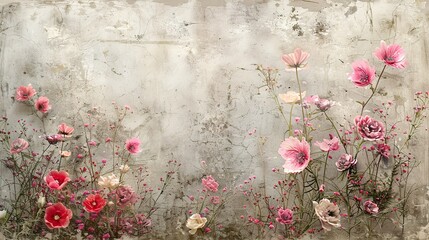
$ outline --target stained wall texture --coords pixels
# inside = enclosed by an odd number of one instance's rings
[[[181,235],[187,209],[183,195],[196,189],[203,173],[215,175],[224,183],[237,184],[250,175],[256,175],[271,185],[271,167],[281,167],[282,161],[276,151],[284,136],[281,129],[283,123],[268,93],[262,87],[262,80],[255,70],[254,63],[279,68],[284,91],[298,88],[292,75],[284,71],[280,56],[299,47],[311,53],[308,68],[301,74],[307,93],[329,97],[337,102],[334,113],[339,120],[356,115],[358,109],[349,108],[356,100],[369,94],[349,84],[347,73],[351,71],[350,63],[359,58],[369,58],[375,64],[371,54],[381,40],[404,46],[410,66],[404,70],[389,70],[386,75],[389,80],[382,83],[382,89],[387,97],[396,101],[395,117],[403,118],[411,105],[414,91],[429,89],[429,41],[428,24],[429,4],[421,0],[390,0],[358,1],[320,0],[316,1],[238,0],[220,0],[86,1],[73,1],[40,0],[4,2],[1,12],[0,59],[1,111],[12,118],[24,110],[11,99],[17,86],[31,83],[51,99],[53,107],[47,126],[56,126],[60,119],[77,124],[82,120],[75,112],[93,106],[104,110],[106,119],[112,118],[111,102],[130,105],[134,113],[125,123],[127,136],[137,136],[143,140],[144,151],[137,160],[149,167],[156,176],[160,170],[157,165],[173,158],[183,163],[175,195],[168,198],[157,216],[166,223],[157,227],[161,237],[166,226],[179,226],[172,234]],[[422,185],[412,201],[415,211],[409,220],[412,231],[410,236],[422,239],[429,233],[428,220],[429,153],[427,132],[421,131],[418,142],[413,142],[418,157],[422,162],[412,181]],[[241,214],[239,205],[228,210],[232,214]],[[201,161],[207,164],[202,170]],[[256,135],[248,135],[256,129]]]

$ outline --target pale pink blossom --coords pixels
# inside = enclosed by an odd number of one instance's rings
[[[354,159],[352,155],[348,154],[342,154],[338,160],[337,159],[336,166],[338,171],[344,171],[356,165],[357,161],[358,160]]]
[[[365,212],[367,212],[369,214],[377,214],[379,211],[378,205],[375,203],[369,200],[366,200],[364,204],[364,208]]]
[[[289,225],[293,223],[293,211],[287,208],[286,209],[280,208],[278,210],[278,215],[276,219],[276,221],[280,223],[281,224],[285,225]]]
[[[204,187],[206,189],[212,192],[216,192],[218,191],[218,187],[219,185],[214,178],[210,175],[205,178],[202,179],[202,184]]]
[[[320,98],[319,100],[315,102],[316,107],[321,111],[323,112],[329,110],[333,105],[334,107],[335,102],[333,101],[327,100],[329,99],[324,99]]]
[[[288,91],[287,93],[283,94],[279,94],[279,98],[286,103],[291,104],[293,104],[299,102],[301,99],[305,97],[306,93],[305,91],[301,93],[301,97],[299,93],[292,91]]]
[[[123,207],[131,205],[137,202],[137,195],[134,191],[130,186],[121,186],[116,189],[117,205],[121,207]]]
[[[383,140],[385,135],[385,128],[383,123],[371,118],[371,117],[367,116],[361,117],[363,116],[357,116],[355,119],[355,123],[357,127],[358,132],[363,139],[366,140],[370,141]]]
[[[323,139],[323,142],[320,142],[316,141],[314,145],[319,147],[322,151],[326,152],[331,151],[335,151],[339,149],[339,140],[338,138],[331,135],[331,139]]]
[[[61,123],[58,127],[58,134],[61,134],[67,136],[73,135],[72,134],[74,130],[74,128],[64,123]]]
[[[27,101],[31,99],[36,93],[36,92],[33,88],[31,84],[27,85],[29,86],[20,86],[16,91],[15,99],[18,101]]]
[[[289,71],[293,71],[302,69],[306,67],[307,63],[307,59],[309,56],[309,54],[308,53],[303,51],[299,48],[298,48],[294,50],[294,53],[286,54],[285,53],[282,57],[282,59],[286,66],[286,70]]]
[[[23,151],[29,147],[29,143],[25,140],[21,138],[19,138],[15,140],[11,143],[10,149],[10,153],[12,154],[16,154],[19,153]]]
[[[125,147],[130,154],[136,154],[140,152],[140,145],[141,143],[139,139],[137,138],[131,138],[126,141]]]
[[[323,228],[325,231],[329,231],[333,228],[331,227],[337,227],[335,228],[341,227],[340,220],[340,211],[338,205],[335,204],[330,202],[330,200],[324,198],[318,203],[314,201],[313,202],[314,209],[316,214],[319,218]]]
[[[359,60],[352,63],[353,73],[349,74],[349,78],[356,86],[360,87],[364,87],[370,85],[373,81],[375,77],[375,69],[369,65],[369,63],[365,60]]]
[[[285,163],[283,166],[285,173],[297,173],[303,171],[308,165],[310,161],[310,146],[304,138],[300,141],[294,137],[289,137],[282,142],[278,151],[278,152],[282,157],[285,161]]]
[[[395,68],[401,69],[406,67],[407,66],[407,62],[405,58],[405,53],[404,51],[399,45],[395,44],[388,45],[383,41],[380,42],[380,47],[374,52],[374,56],[386,64]]]
[[[43,96],[42,96],[38,98],[35,103],[34,106],[36,110],[41,112],[43,113],[47,113],[51,108],[51,106],[49,104],[49,99],[47,97]]]

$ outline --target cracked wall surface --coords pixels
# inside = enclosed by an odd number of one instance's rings
[[[268,182],[272,180],[271,169],[283,165],[277,149],[284,136],[280,128],[282,121],[269,95],[261,86],[262,81],[255,69],[255,63],[279,68],[284,91],[297,87],[291,75],[284,71],[280,56],[299,47],[311,54],[307,71],[301,71],[307,93],[328,97],[338,102],[334,114],[339,118],[352,117],[359,109],[342,108],[353,104],[364,93],[347,81],[347,73],[351,71],[350,63],[359,58],[372,58],[372,53],[381,40],[402,45],[408,55],[409,67],[402,71],[388,71],[389,82],[381,85],[386,96],[396,101],[395,117],[404,118],[406,110],[410,108],[415,91],[429,89],[429,37],[428,28],[429,4],[421,0],[401,0],[349,1],[329,0],[324,1],[236,0],[180,0],[74,1],[39,0],[35,1],[4,1],[1,10],[0,61],[1,111],[12,119],[24,109],[14,104],[11,97],[18,86],[31,83],[52,100],[53,110],[48,117],[49,126],[57,126],[59,119],[78,124],[82,117],[75,112],[92,107],[105,110],[103,119],[112,119],[111,102],[130,105],[135,113],[125,121],[124,135],[135,135],[142,139],[144,152],[137,161],[148,166],[155,175],[160,174],[159,163],[172,158],[179,160],[183,164],[174,195],[167,199],[158,215],[165,222],[158,226],[158,236],[162,236],[167,226],[185,222],[186,202],[182,197],[199,184],[202,171],[201,161],[205,161],[207,173],[217,176],[224,183],[237,184],[250,175],[256,175]],[[421,131],[418,142],[413,142],[418,157],[422,162],[412,180],[422,185],[412,201],[416,210],[409,220],[413,230],[409,238],[424,239],[429,233],[428,227],[429,155],[427,132]],[[233,215],[242,211],[238,205],[227,210]],[[181,236],[180,230],[174,230],[175,237]],[[255,135],[248,134],[256,130]]]

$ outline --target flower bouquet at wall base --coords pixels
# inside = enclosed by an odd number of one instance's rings
[[[82,126],[79,130],[67,123],[58,122],[58,127],[53,128],[47,124],[48,116],[52,110],[49,99],[45,96],[36,97],[36,90],[31,86],[20,86],[16,91],[15,104],[22,104],[28,116],[13,123],[6,116],[1,119],[0,142],[3,150],[1,154],[0,199],[0,231],[7,239],[111,239],[123,236],[141,236],[150,232],[154,223],[151,218],[157,209],[158,202],[173,179],[180,164],[173,160],[166,164],[165,176],[157,184],[151,181],[146,167],[138,162],[142,144],[138,138],[122,138],[126,134],[121,124],[127,114],[133,114],[129,106],[121,107],[114,103],[113,106],[117,114],[117,120],[104,124],[101,113],[96,107],[76,114],[81,117],[81,122],[75,121],[74,126]],[[40,121],[37,128],[27,119]]]
[[[248,202],[245,206],[246,215],[241,215],[242,222],[249,228],[258,233],[258,239],[270,236],[294,239],[307,234],[319,234],[330,231],[339,231],[348,236],[368,238],[377,236],[386,228],[396,228],[399,235],[405,235],[405,220],[408,213],[410,195],[415,191],[409,181],[409,177],[419,163],[410,148],[410,142],[421,128],[425,118],[426,108],[429,98],[429,92],[417,91],[414,96],[414,106],[405,117],[394,117],[395,102],[387,98],[382,102],[374,101],[374,96],[380,95],[380,87],[387,83],[385,73],[389,71],[399,72],[408,66],[404,51],[398,44],[388,45],[382,40],[380,46],[374,51],[375,63],[379,71],[367,59],[359,59],[352,63],[348,84],[354,85],[363,97],[355,100],[357,106],[342,106],[330,99],[319,96],[317,92],[311,93],[303,87],[300,72],[306,70],[309,54],[299,49],[290,54],[283,55],[282,59],[285,65],[288,80],[285,85],[296,90],[282,93],[280,87],[278,70],[258,65],[257,69],[262,76],[267,94],[273,99],[280,118],[283,123],[285,139],[281,143],[277,152],[284,162],[271,170],[278,180],[271,184],[272,188],[258,187],[256,176],[246,181],[239,188]],[[345,118],[337,118],[334,111],[340,111]]]

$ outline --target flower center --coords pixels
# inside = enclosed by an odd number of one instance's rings
[[[55,215],[54,218],[54,220],[59,220],[60,218],[60,216],[59,215]]]
[[[300,152],[296,155],[296,158],[297,162],[301,165],[305,162],[306,158],[306,155],[304,153]]]
[[[328,209],[328,214],[327,212],[328,216],[333,217],[335,216],[335,213],[333,211],[329,210]]]
[[[95,201],[91,203],[93,204],[91,205],[96,206],[96,202]]]

